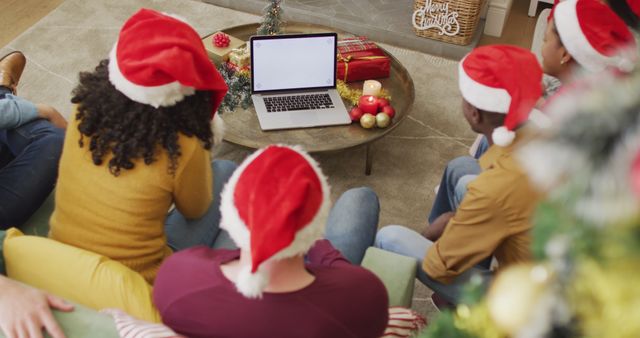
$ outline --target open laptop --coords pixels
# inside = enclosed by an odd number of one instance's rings
[[[346,124],[352,123],[336,88],[336,77],[337,33],[319,33],[317,34],[261,36],[253,36],[250,41],[251,55],[251,76],[252,98],[262,130],[286,129]]]

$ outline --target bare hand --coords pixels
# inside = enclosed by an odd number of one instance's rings
[[[49,121],[55,126],[59,128],[66,129],[67,125],[67,122],[63,116],[53,107],[48,105],[42,104],[36,104],[38,112],[38,116]]]
[[[430,224],[426,227],[422,234],[426,238],[433,242],[437,241],[441,236],[445,229],[449,221],[455,214],[454,212],[448,212],[443,214],[438,217]]]
[[[40,290],[26,286],[5,277],[0,276],[0,329],[7,338],[42,338],[43,334],[42,330],[43,328],[54,338],[65,338],[64,334],[52,315],[50,307],[67,312],[73,310],[73,305],[67,303],[63,300],[59,298],[48,294]]]

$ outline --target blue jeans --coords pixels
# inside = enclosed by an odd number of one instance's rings
[[[467,184],[477,176],[482,171],[477,160],[468,156],[463,156],[454,159],[448,163],[446,167],[428,219],[430,224],[439,216],[447,212],[455,211],[460,203],[466,191]]]
[[[327,223],[325,236],[332,244],[338,250],[353,264],[360,264],[367,248],[373,244],[378,223],[379,209],[379,202],[375,193],[370,188],[354,188],[342,194],[330,212]],[[219,227],[220,217],[220,196],[222,189],[234,171],[238,167],[235,163],[225,160],[214,160],[212,164],[213,174],[213,202],[209,209],[203,217],[193,220],[187,220],[175,209],[170,213],[165,222],[165,230],[169,246],[176,251],[198,245],[203,245],[215,248],[233,249],[237,248],[226,231]]]
[[[223,188],[237,167],[234,162],[226,160],[215,160],[211,163],[213,174],[213,200],[209,208],[201,218],[197,219],[187,220],[176,208],[170,212],[165,221],[165,230],[168,244],[173,250],[177,251],[199,245],[204,245],[210,247],[223,248],[234,248],[235,246],[226,233],[219,227],[220,217],[220,196]],[[225,233],[220,237],[221,232]]]
[[[58,172],[58,165],[62,149],[64,137],[64,130],[55,127],[45,120],[34,120],[17,128],[9,130],[0,130],[0,229],[6,229],[12,226],[20,226],[38,209],[54,188]]]
[[[379,203],[378,198],[374,191],[369,188],[363,187],[348,190],[341,195],[330,212],[326,227],[325,238],[329,240],[335,248],[341,252],[344,257],[348,259],[351,263],[359,265],[363,259],[366,249],[374,244],[377,228],[379,216]]]
[[[449,284],[444,284],[430,277],[422,268],[422,264],[428,250],[434,243],[424,237],[420,234],[406,227],[397,225],[388,225],[379,230],[375,239],[375,246],[384,250],[415,258],[419,262],[417,272],[418,279],[425,285],[451,303],[458,304],[460,297],[463,285],[467,283],[473,275],[479,275],[485,284],[489,283],[492,277],[491,271],[486,266],[478,265],[469,269],[457,277]]]

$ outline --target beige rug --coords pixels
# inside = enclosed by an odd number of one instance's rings
[[[377,192],[381,201],[380,226],[391,224],[403,224],[419,230],[424,226],[434,195],[434,188],[439,182],[444,165],[453,157],[465,154],[474,137],[463,118],[460,109],[461,105],[456,82],[457,64],[452,61],[384,44],[386,49],[399,59],[411,73],[415,85],[416,99],[409,117],[392,133],[374,144],[373,172],[371,176],[364,176],[364,148],[317,156],[333,187],[333,198],[351,187],[369,186]],[[202,36],[227,27],[260,21],[260,17],[190,0],[138,0],[132,1],[88,0],[68,0],[63,4],[0,51],[0,56],[15,49],[23,51],[29,60],[19,88],[19,94],[33,101],[51,104],[68,116],[71,109],[70,94],[76,83],[78,71],[93,69],[99,60],[106,57],[114,42],[121,24],[141,6],[179,15],[188,19]],[[218,157],[240,161],[249,151],[227,144],[218,149]],[[426,292],[421,290],[415,302],[425,302]]]

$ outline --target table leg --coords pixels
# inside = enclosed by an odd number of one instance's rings
[[[365,149],[365,175],[368,176],[371,174],[372,162],[372,152],[370,148],[371,148],[371,143],[367,143]]]

